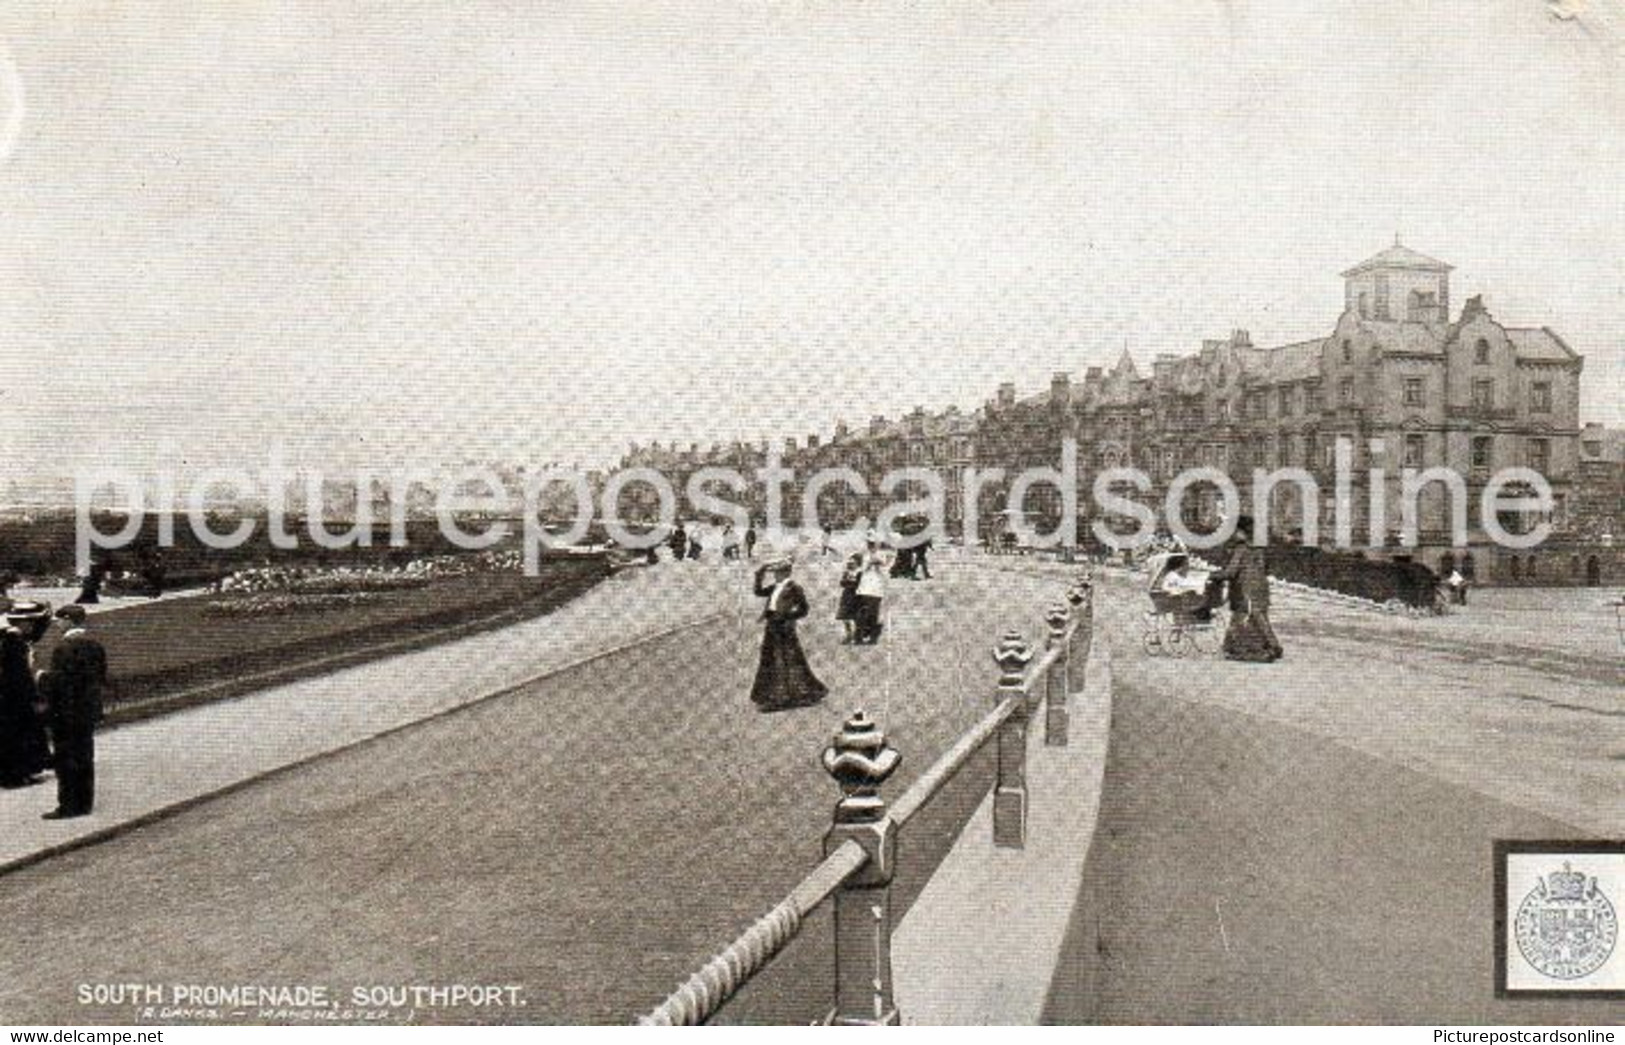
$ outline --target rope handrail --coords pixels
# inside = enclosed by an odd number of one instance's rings
[[[1030,698],[1033,687],[1052,670],[1062,654],[1062,649],[1047,650],[1027,672],[1019,691],[1003,699],[945,752],[890,806],[889,818],[901,828],[914,816],[996,735],[999,729],[1017,708]],[[1076,621],[1068,625],[1066,634],[1069,642],[1076,629]]]
[[[1010,716],[1027,698],[1023,694],[1006,697],[968,731],[906,790],[890,809],[890,817],[899,827],[907,824],[986,743],[996,735],[999,729]]]
[[[1026,844],[1026,735],[1035,691],[1046,701],[1047,745],[1066,746],[1066,700],[1072,688],[1075,638],[1093,630],[1087,589],[1074,585],[1067,597],[1079,614],[1057,601],[1045,616],[1049,629],[1046,648],[1039,656],[1017,631],[1006,632],[993,653],[1001,669],[995,705],[945,752],[888,808],[879,791],[901,759],[873,719],[860,710],[851,716],[823,753],[823,765],[844,793],[825,841],[826,857],[777,903],[638,1022],[643,1025],[699,1025],[708,1021],[799,934],[804,918],[833,896],[837,943],[835,1005],[825,1023],[879,1025],[899,1023],[891,982],[889,893],[895,870],[896,834],[991,740],[998,739],[997,777],[993,788],[993,845],[1018,850]]]
[[[859,843],[849,840],[834,850],[779,902],[638,1022],[643,1025],[664,1026],[697,1026],[707,1021],[741,988],[799,934],[802,920],[868,861],[868,855]]]

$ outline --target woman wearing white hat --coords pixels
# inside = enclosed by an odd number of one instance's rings
[[[765,626],[758,669],[751,692],[751,699],[763,712],[817,704],[827,695],[827,687],[813,674],[797,635],[797,621],[808,615],[809,607],[803,588],[791,577],[792,561],[783,557],[764,562],[756,572],[755,593],[766,600],[762,616]]]
[[[862,560],[857,588],[857,620],[855,644],[877,645],[882,631],[881,612],[889,563],[880,548],[880,537],[873,529],[866,534],[866,545]]]

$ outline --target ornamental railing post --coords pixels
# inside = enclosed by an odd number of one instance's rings
[[[1067,654],[1069,663],[1068,684],[1072,692],[1082,692],[1086,683],[1088,645],[1090,625],[1089,607],[1085,604],[1090,601],[1088,590],[1080,584],[1074,584],[1066,594],[1073,623]]]
[[[890,888],[895,869],[895,826],[879,793],[880,786],[897,769],[902,757],[888,742],[877,724],[860,710],[849,718],[823,753],[823,767],[834,778],[844,795],[835,808],[833,824],[825,839],[826,856],[851,840],[863,847],[869,859],[849,877],[834,897],[835,940],[835,1002],[825,1022],[829,1025],[897,1025],[900,1021],[894,998],[891,965],[892,918]]]
[[[1046,612],[1045,621],[1048,626],[1047,649],[1060,651],[1047,675],[1045,689],[1045,746],[1068,746],[1068,699],[1070,692],[1071,653],[1068,629],[1071,616],[1066,603],[1056,603]]]
[[[1023,693],[1024,669],[1033,658],[1033,650],[1018,632],[1006,632],[992,654],[1001,671],[996,699],[999,703],[1014,696],[1014,706],[997,733],[997,766],[993,805],[993,832],[995,847],[1024,849],[1027,808],[1026,768],[1027,698]]]

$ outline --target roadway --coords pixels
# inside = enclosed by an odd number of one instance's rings
[[[733,933],[780,898],[816,861],[837,793],[817,757],[847,712],[860,705],[878,716],[904,756],[899,788],[992,704],[992,637],[1013,624],[1037,637],[1042,609],[1062,592],[1055,580],[1001,579],[970,567],[944,568],[936,581],[892,583],[887,640],[875,649],[841,646],[833,619],[834,563],[804,566],[817,614],[803,627],[811,660],[833,690],[823,706],[764,716],[746,700],[760,628],[742,567],[664,563],[650,572],[672,579],[693,570],[692,595],[723,614],[721,620],[641,644],[625,653],[340,752],[94,846],[0,877],[0,1020],[7,1022],[131,1022],[131,1006],[76,1004],[77,985],[102,983],[324,985],[343,995],[355,986],[470,983],[520,985],[524,1007],[391,1011],[392,1022],[623,1022],[649,1007]],[[802,1020],[825,1007],[821,978],[797,978],[789,956],[766,999],[734,1009],[735,1017]],[[391,671],[387,663],[354,669],[348,690],[364,689],[367,673]],[[602,629],[617,630],[619,610],[602,602]],[[186,761],[184,731],[178,731],[172,759]],[[223,1019],[254,1022],[254,1011],[230,1011]]]

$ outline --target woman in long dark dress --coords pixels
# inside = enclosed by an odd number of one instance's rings
[[[762,564],[756,573],[755,594],[766,599],[763,615],[765,626],[758,668],[750,698],[763,712],[818,704],[827,694],[827,687],[813,674],[797,636],[797,621],[808,615],[809,607],[804,591],[791,577],[791,564],[787,558]]]
[[[34,676],[30,667],[28,642],[20,631],[13,627],[2,627],[0,631],[0,788],[16,788],[39,782],[38,775],[47,767],[49,754],[43,726],[35,709],[38,693]]]
[[[1284,653],[1269,620],[1270,596],[1265,549],[1252,544],[1252,519],[1242,516],[1230,541],[1230,558],[1216,576],[1227,584],[1231,619],[1223,643],[1223,652],[1227,659],[1250,662],[1272,662],[1281,658]]]

